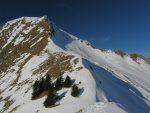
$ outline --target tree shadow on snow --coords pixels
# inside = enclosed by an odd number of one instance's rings
[[[55,44],[62,48],[63,49],[65,49],[65,46],[73,41],[73,38],[72,40],[71,36],[64,32],[60,30],[57,26],[53,24],[53,28],[55,32],[54,35],[55,36],[51,38]]]
[[[75,82],[75,79],[72,79],[71,82],[72,86]]]
[[[83,87],[79,89],[79,96],[81,96],[84,91],[84,88]]]
[[[64,96],[65,98],[66,93],[67,95],[68,90],[66,91],[63,92],[63,93],[59,95],[59,97],[61,100]]]

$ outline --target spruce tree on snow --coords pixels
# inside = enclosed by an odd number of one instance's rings
[[[48,94],[46,99],[43,104],[44,104],[45,107],[49,107],[55,105],[56,101],[57,103],[57,97],[58,99],[57,93],[55,91],[51,92],[51,90]]]
[[[44,90],[43,86],[44,82],[44,81],[43,77],[40,81],[36,80],[33,86],[33,88],[32,99],[36,99]]]
[[[46,78],[44,82],[44,90],[47,91],[48,91],[49,87],[51,87],[52,83],[52,82],[51,78],[49,74],[48,75],[47,73]]]
[[[45,80],[43,76],[40,81],[41,81],[40,84],[40,89],[44,91],[44,84]]]
[[[80,92],[78,87],[76,83],[75,85],[72,86],[71,95],[74,97],[78,97]]]
[[[69,76],[67,76],[64,83],[64,87],[68,87],[68,89],[71,85],[72,84],[71,79]]]
[[[33,84],[33,88],[32,99],[35,99],[38,95],[38,89],[39,91],[38,87],[39,81],[35,81],[34,86]]]
[[[39,82],[39,87],[38,85],[39,89],[39,93],[42,93],[44,90],[44,78],[42,77]]]
[[[52,83],[48,88],[48,92],[52,92],[56,91],[54,88],[54,83]]]
[[[61,75],[59,78],[58,77],[55,83],[55,89],[58,90],[62,88],[63,86],[63,81],[64,81],[62,77]]]

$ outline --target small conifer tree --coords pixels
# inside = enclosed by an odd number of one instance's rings
[[[71,79],[69,76],[67,76],[64,83],[64,87],[68,87],[68,89],[71,85],[72,84]]]
[[[52,83],[52,82],[51,78],[49,74],[48,75],[47,73],[46,78],[44,82],[44,90],[47,91],[48,91],[49,87],[51,87]]]
[[[43,77],[40,81],[36,80],[33,86],[33,88],[32,99],[36,99],[44,90],[43,86],[44,82],[43,79],[44,81]]]
[[[76,84],[72,86],[71,95],[74,97],[78,97],[80,92],[78,86]]]
[[[54,106],[57,101],[57,99],[58,97],[56,92],[55,91],[51,92],[51,90],[48,94],[46,99],[43,104],[44,104],[45,107],[49,107]]]
[[[62,77],[61,75],[59,78],[58,77],[55,83],[55,89],[58,90],[62,88],[63,86],[63,81],[64,81]]]

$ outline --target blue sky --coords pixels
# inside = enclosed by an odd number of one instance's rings
[[[0,22],[1,24],[9,20],[23,16],[39,16],[46,15],[58,26],[64,30],[72,34],[81,38],[90,41],[94,45],[99,48],[103,48],[118,49],[122,50],[126,52],[136,52],[141,53],[146,55],[150,55],[150,43],[149,45],[150,39],[150,0],[1,0],[0,7]]]

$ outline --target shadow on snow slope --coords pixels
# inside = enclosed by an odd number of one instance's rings
[[[52,38],[53,42],[58,46],[65,50],[66,49],[65,46],[73,41],[73,40],[70,35],[60,29],[55,25],[53,25],[53,26],[55,30],[54,29],[55,32],[53,37]]]
[[[131,85],[125,82],[120,79],[119,79],[112,75],[113,74],[109,72],[102,68],[97,66],[90,62],[84,59],[83,58],[83,63],[86,68],[90,71],[94,78],[96,82],[96,90],[97,96],[96,94],[97,101],[104,101],[101,98],[101,93],[105,92],[104,93],[108,101],[112,101],[117,103],[121,105],[127,112],[132,113],[150,113],[150,106],[148,106],[144,100],[146,100],[140,92],[135,88]]]

